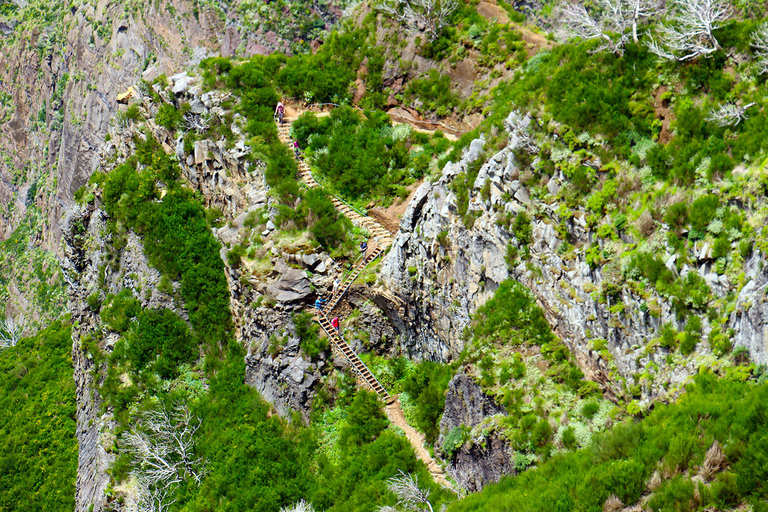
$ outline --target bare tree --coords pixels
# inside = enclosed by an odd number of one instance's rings
[[[164,408],[145,412],[138,424],[127,434],[125,439],[128,449],[135,457],[138,467],[134,474],[139,483],[140,497],[139,504],[141,512],[161,512],[171,503],[168,499],[175,485],[191,476],[199,485],[206,473],[206,460],[194,457],[195,443],[194,436],[203,421],[191,413],[185,404],[176,406],[170,411]]]
[[[9,315],[5,320],[0,320],[0,348],[6,348],[15,346],[21,338],[26,326],[26,319],[22,314],[16,319]]]
[[[285,507],[281,508],[281,512],[315,512],[313,506],[302,499],[292,505]]]
[[[171,487],[165,486],[150,486],[146,480],[135,475],[137,484],[136,503],[138,512],[166,512],[177,500],[175,499],[169,499],[170,495]]]
[[[448,23],[448,19],[458,6],[458,0],[379,0],[374,3],[374,8],[391,16],[410,29],[426,33],[431,41],[439,36],[440,32]]]
[[[595,0],[601,14],[594,16],[588,12],[585,6],[581,4],[567,2],[561,5],[560,12],[564,28],[570,36],[590,40],[597,40],[601,43],[592,52],[598,52],[608,50],[617,54],[623,53],[623,47],[629,39],[625,33],[626,26],[624,18],[621,14],[621,0]]]
[[[755,54],[757,58],[756,62],[758,66],[758,70],[760,74],[768,73],[768,23],[764,23],[752,33],[752,40],[751,44],[755,49]]]
[[[570,36],[590,40],[598,40],[601,44],[593,52],[608,50],[617,54],[622,54],[624,45],[630,40],[627,32],[630,28],[633,42],[638,42],[637,27],[640,21],[658,13],[658,8],[656,0],[594,0],[592,8],[588,11],[584,5],[580,3],[563,2],[560,7],[560,14],[564,28]]]
[[[399,476],[393,477],[388,480],[387,486],[395,495],[398,499],[398,503],[404,510],[413,511],[426,511],[433,512],[433,508],[429,500],[430,491],[419,487],[418,482],[418,478],[410,474],[406,474],[401,469]],[[397,512],[397,509],[392,507],[381,507],[378,512]]]
[[[205,133],[210,127],[210,115],[199,115],[193,114],[188,116],[184,120],[184,124],[188,132],[189,131],[194,131],[200,134]]]
[[[742,120],[746,120],[748,117],[746,113],[747,110],[756,103],[750,103],[746,105],[742,106],[731,103],[727,103],[718,108],[711,108],[705,120],[713,122],[721,127],[728,126],[737,126]]]
[[[651,52],[666,60],[686,61],[711,54],[721,49],[720,44],[714,36],[713,31],[722,26],[731,17],[732,9],[727,0],[672,0],[668,14],[675,22],[661,25],[659,30],[658,39],[650,38],[647,46]]]

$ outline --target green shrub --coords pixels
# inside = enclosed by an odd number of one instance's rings
[[[327,351],[329,347],[329,343],[328,338],[319,338],[319,326],[312,319],[312,315],[305,311],[292,314],[292,320],[294,324],[296,335],[300,340],[300,346],[310,359],[316,359],[320,353]]]
[[[182,114],[174,106],[167,104],[163,104],[159,108],[155,118],[157,124],[171,131],[174,131],[179,128],[183,120]]]
[[[582,413],[584,417],[591,420],[595,416],[599,410],[600,406],[598,402],[594,401],[589,401],[584,404],[582,409]]]
[[[678,202],[669,206],[663,220],[674,230],[678,232],[682,230],[688,223],[688,214],[689,216],[688,204],[684,202]]]
[[[469,439],[470,429],[463,425],[453,428],[446,436],[441,449],[448,459],[453,459],[456,453]]]
[[[686,512],[696,510],[693,503],[694,493],[694,486],[692,482],[681,475],[677,475],[673,479],[663,483],[661,488],[656,491],[652,496],[649,502],[650,509],[656,512]]]
[[[524,210],[516,215],[512,225],[512,232],[517,240],[522,246],[527,247],[532,242],[532,229],[530,217]]]
[[[424,434],[428,443],[434,443],[439,433],[439,421],[444,408],[445,396],[453,371],[453,367],[429,361],[424,361],[417,367],[416,371],[410,374],[406,379],[403,386],[404,391],[410,395],[417,408],[416,414],[417,426]]]
[[[382,406],[376,394],[368,391],[360,391],[354,399],[348,410],[347,421],[340,434],[339,445],[344,449],[352,450],[356,446],[369,443],[375,440],[387,425],[387,419],[382,410]]]
[[[575,432],[574,427],[570,426],[565,428],[562,434],[562,443],[564,447],[570,450],[576,448],[577,440],[575,436]]]
[[[427,110],[438,111],[438,115],[447,115],[449,111],[458,105],[459,101],[457,94],[453,92],[450,76],[441,74],[435,69],[430,69],[426,78],[416,79],[409,82],[405,90],[406,99],[411,102],[415,99],[419,99]]]
[[[712,194],[708,194],[696,199],[691,206],[689,217],[692,229],[699,231],[705,231],[710,222],[715,218],[718,209],[720,205],[720,201],[718,196]]]
[[[0,510],[74,510],[75,485],[78,457],[76,393],[71,355],[72,347],[71,328],[66,322],[56,321],[33,337],[21,339],[16,346],[0,350],[0,470]]]

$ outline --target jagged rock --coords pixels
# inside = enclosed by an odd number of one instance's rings
[[[478,158],[482,153],[485,143],[485,139],[475,139],[470,143],[468,151],[465,158],[468,162],[472,162]]]
[[[555,195],[560,191],[560,185],[558,180],[554,177],[553,177],[548,181],[547,185],[547,189],[550,194]]]
[[[189,87],[191,79],[186,72],[171,76],[170,79],[173,85],[172,92],[176,95],[180,95],[186,93]]]
[[[450,382],[446,394],[445,409],[440,424],[440,431],[447,434],[451,430],[462,425],[473,428],[481,423],[488,417],[505,413],[504,409],[495,402],[490,396],[486,395],[472,377],[459,372]]]
[[[455,478],[460,487],[470,492],[477,492],[488,484],[498,482],[504,474],[515,474],[510,454],[510,448],[505,440],[501,439],[494,431],[483,438],[482,445],[475,442],[466,443],[454,455],[447,469],[449,474]],[[446,436],[455,428],[474,428],[493,416],[504,415],[505,411],[489,396],[485,394],[477,383],[469,375],[457,374],[450,382],[446,395],[445,408],[440,424],[440,436],[435,447],[442,452]]]
[[[294,302],[304,300],[312,293],[310,280],[304,271],[299,270],[288,267],[283,260],[278,260],[275,266],[275,270],[281,273],[280,278],[269,287],[269,293],[276,301],[286,303]]]
[[[208,111],[205,106],[199,99],[195,98],[190,103],[190,111],[191,113],[200,115],[204,114]]]

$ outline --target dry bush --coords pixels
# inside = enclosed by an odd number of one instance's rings
[[[709,481],[713,475],[723,470],[727,465],[727,459],[719,442],[716,439],[706,453],[705,458],[699,473],[705,480]]]
[[[647,485],[648,490],[652,492],[659,488],[662,482],[661,476],[658,470],[656,470],[651,477]]]
[[[603,508],[603,512],[615,512],[623,508],[624,506],[623,502],[617,496],[612,494],[608,498],[605,503]]]
[[[648,210],[644,210],[638,218],[636,222],[636,226],[640,232],[643,236],[648,237],[653,234],[656,228],[656,222],[651,214]]]

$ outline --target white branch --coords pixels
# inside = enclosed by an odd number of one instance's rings
[[[741,106],[731,103],[727,103],[718,108],[712,108],[707,115],[706,120],[713,122],[719,126],[723,127],[728,126],[737,126],[742,120],[746,120],[748,117],[746,113],[747,109],[754,105],[756,103],[751,103]]]
[[[713,35],[713,31],[722,26],[732,16],[732,9],[727,0],[672,0],[668,17],[675,21],[659,26],[659,40],[651,39],[648,45],[651,52],[666,60],[688,61],[700,57],[709,55],[721,49],[720,44]]]
[[[427,33],[431,41],[439,37],[440,32],[448,23],[448,19],[458,6],[458,0],[378,0],[372,5],[375,9],[389,15],[410,29]]]
[[[281,508],[281,512],[315,512],[313,506],[302,499],[298,502],[294,503],[293,505]]]
[[[140,501],[147,507],[156,507],[141,509],[147,512],[159,512],[169,505],[167,499],[174,485],[191,476],[199,485],[206,473],[206,460],[194,457],[195,442],[194,435],[201,426],[202,420],[193,416],[186,405],[176,405],[170,413],[165,408],[145,412],[137,426],[126,435],[125,440],[128,451],[135,456],[138,468],[135,472],[136,477],[144,496]]]
[[[566,1],[559,6],[559,13],[563,27],[570,36],[588,40],[597,40],[601,42],[592,52],[597,52],[608,50],[617,54],[622,54],[624,45],[630,40],[627,31],[631,28],[632,38],[637,43],[637,26],[640,21],[656,14],[658,10],[656,0],[594,0],[593,7],[589,10],[582,4]]]
[[[758,66],[759,75],[768,72],[768,23],[764,23],[752,33],[752,38],[751,45],[755,48],[756,62]]]
[[[14,347],[22,337],[24,331],[26,326],[26,318],[22,315],[15,319],[11,316],[9,316],[4,320],[0,320],[0,348]]]
[[[409,474],[399,471],[400,475],[389,479],[386,486],[395,494],[398,499],[398,504],[405,509],[414,511],[425,510],[421,505],[425,505],[430,512],[434,512],[429,500],[430,490],[421,489],[418,484],[418,479]]]

